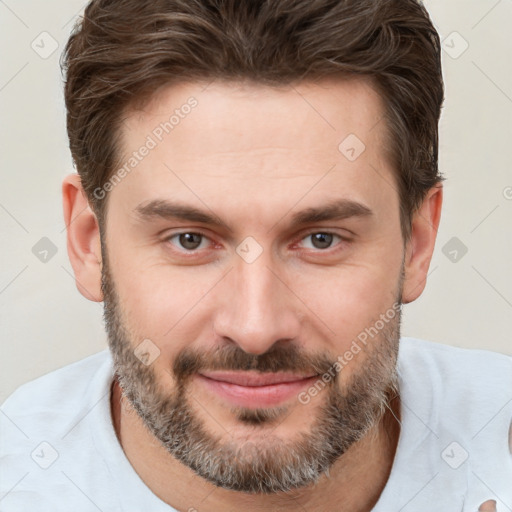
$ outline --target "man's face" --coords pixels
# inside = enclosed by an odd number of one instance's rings
[[[226,488],[250,492],[280,492],[312,483],[378,421],[396,384],[395,368],[399,334],[404,247],[401,235],[397,186],[383,147],[383,106],[377,93],[364,81],[328,81],[278,89],[255,86],[238,87],[230,83],[182,84],[162,90],[142,111],[131,111],[123,126],[122,148],[130,171],[109,193],[104,250],[103,282],[107,328],[120,384],[136,411],[169,452],[205,478]],[[218,221],[177,217],[170,203],[199,210]],[[340,215],[314,217],[311,213],[343,200]],[[289,382],[264,386],[247,378],[269,376]],[[182,108],[194,96],[193,108]],[[176,113],[171,125],[162,126]]]

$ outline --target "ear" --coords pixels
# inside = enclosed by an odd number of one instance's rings
[[[86,298],[92,301],[100,302],[104,299],[101,289],[101,254],[100,233],[97,219],[90,207],[81,183],[79,175],[75,174],[70,174],[63,179],[62,190],[64,217],[67,230],[67,251],[74,272],[77,289]]]
[[[402,302],[405,304],[412,302],[418,298],[425,288],[427,275],[435,244],[439,224],[441,215],[443,192],[442,183],[430,189],[421,205],[413,214],[411,236],[406,246],[404,267],[405,275],[402,292]]]

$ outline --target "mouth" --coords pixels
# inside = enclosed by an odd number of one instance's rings
[[[301,390],[311,384],[319,375],[307,375],[287,373],[229,372],[204,372],[197,374],[197,380],[211,392],[232,405],[252,408],[276,406],[298,395]]]

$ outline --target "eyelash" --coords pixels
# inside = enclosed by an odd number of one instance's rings
[[[323,231],[318,229],[307,232],[303,235],[295,242],[293,242],[294,247],[299,242],[300,242],[314,234],[318,234],[331,235],[340,239],[340,242],[332,247],[332,246],[325,249],[301,249],[307,251],[312,251],[316,253],[326,253],[328,254],[338,250],[340,245],[351,242],[349,239],[331,231]],[[175,245],[170,242],[174,238],[184,234],[193,234],[201,236],[204,239],[210,239],[207,235],[199,231],[181,231],[166,237],[163,241]],[[201,249],[186,250],[172,249],[174,250],[182,255],[186,255],[191,258],[197,256]]]

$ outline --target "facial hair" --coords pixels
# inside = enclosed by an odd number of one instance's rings
[[[169,370],[176,384],[174,390],[162,389],[152,366],[143,364],[134,353],[137,341],[127,327],[109,267],[106,248],[102,240],[103,267],[102,272],[102,286],[104,297],[104,317],[116,378],[125,397],[148,429],[171,455],[206,480],[225,489],[250,493],[270,494],[289,491],[316,483],[342,455],[380,422],[392,399],[398,395],[398,377],[396,367],[400,334],[401,310],[365,345],[355,359],[364,354],[364,359],[342,386],[337,372],[319,396],[313,397],[309,405],[295,405],[301,407],[316,405],[316,417],[307,431],[299,432],[296,439],[288,440],[271,433],[263,437],[254,433],[258,427],[277,425],[286,419],[288,406],[254,409],[234,407],[230,410],[238,422],[251,427],[245,439],[231,439],[210,433],[205,423],[193,408],[194,402],[189,391],[191,378],[201,370],[254,370],[262,372],[288,371],[319,374],[319,379],[334,367],[336,359],[324,353],[306,354],[292,344],[276,344],[266,353],[259,355],[245,353],[236,343],[221,347],[209,352],[196,348],[187,347],[180,352]],[[402,264],[396,304],[401,304],[401,292],[404,273]]]

